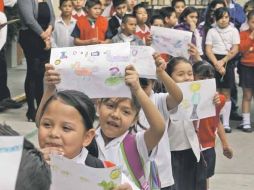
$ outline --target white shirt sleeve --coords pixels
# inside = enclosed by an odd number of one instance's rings
[[[210,29],[207,34],[206,39],[206,40],[205,44],[208,45],[212,45],[213,43],[212,35],[213,31],[214,30]]]
[[[232,34],[233,35],[232,40],[233,38],[233,43],[231,43],[235,45],[236,44],[240,44],[240,36],[238,31],[235,27]]]
[[[164,120],[167,120],[169,117],[169,111],[167,107],[167,96],[170,94],[166,93],[155,93],[154,96],[155,105],[159,108],[158,109],[164,118]]]

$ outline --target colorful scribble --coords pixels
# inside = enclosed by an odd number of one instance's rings
[[[54,64],[57,65],[58,65],[62,62],[60,61],[62,60],[59,59],[55,60]]]
[[[106,84],[109,86],[114,86],[119,84],[123,82],[124,78],[121,73],[119,68],[117,67],[111,67],[109,70],[110,74],[110,78],[109,76],[105,81],[105,85]]]
[[[113,180],[118,179],[121,175],[121,171],[118,169],[116,169],[112,171],[110,175],[110,178]]]
[[[108,182],[106,182],[105,180],[97,184],[99,185],[99,186],[103,188],[103,190],[111,190],[115,188],[116,188],[117,185],[112,181]]]
[[[199,83],[192,83],[190,86],[191,93],[192,91],[193,93],[191,100],[193,105],[192,115],[191,113],[190,119],[195,120],[199,118],[197,112],[197,108],[199,103],[201,99],[200,91],[201,87],[201,84]]]

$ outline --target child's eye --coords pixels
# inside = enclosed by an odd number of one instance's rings
[[[72,131],[72,128],[71,127],[66,125],[67,126],[63,126],[63,130],[64,132],[68,132]]]
[[[48,122],[44,122],[43,121],[42,126],[46,128],[50,128],[51,126],[52,125]]]
[[[124,115],[130,115],[131,113],[131,112],[127,110],[123,110]]]
[[[112,109],[114,108],[114,104],[108,103],[106,104],[107,108]]]

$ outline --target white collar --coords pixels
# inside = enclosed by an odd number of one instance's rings
[[[145,26],[145,30],[142,30],[137,24],[136,28],[136,32],[140,32],[145,33],[150,32],[150,28],[146,25]]]
[[[79,13],[74,9],[73,8],[72,15],[78,15],[79,17],[82,16],[86,16],[86,12],[85,14],[84,10],[81,10]]]
[[[72,159],[70,159],[79,164],[81,164],[85,165],[85,162],[88,155],[88,150],[84,147],[83,147],[80,154],[75,157]]]
[[[66,24],[61,16],[57,18],[56,21],[58,23]],[[70,21],[70,25],[71,23],[75,23],[76,21],[76,19],[72,17],[71,17]]]

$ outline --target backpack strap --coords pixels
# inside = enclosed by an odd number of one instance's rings
[[[133,180],[137,186],[143,190],[150,190],[150,187],[148,182],[145,177],[143,164],[142,160],[139,155],[137,148],[136,140],[134,135],[129,134],[128,133],[121,144],[121,149],[124,159],[125,162],[131,175]]]

